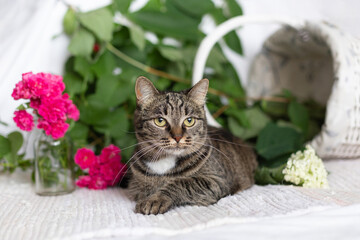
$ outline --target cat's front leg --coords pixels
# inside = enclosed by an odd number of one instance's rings
[[[172,182],[161,188],[155,193],[146,199],[137,202],[135,209],[135,212],[145,214],[161,214],[166,212],[172,208],[177,206],[188,205],[199,205],[206,206],[217,202],[222,197],[226,191],[226,186],[221,187],[221,179],[217,179],[208,177],[189,177],[175,180]]]

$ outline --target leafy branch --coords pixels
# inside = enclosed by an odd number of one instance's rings
[[[191,87],[191,81],[193,62],[198,47],[204,35],[199,29],[199,25],[204,15],[208,14],[219,24],[228,19],[242,14],[242,10],[235,0],[225,0],[223,7],[216,7],[211,1],[171,0],[162,1],[151,0],[142,8],[134,12],[129,12],[130,0],[113,0],[112,4],[106,7],[83,13],[70,8],[64,18],[64,29],[71,39],[68,49],[72,55],[66,63],[64,80],[69,92],[75,100],[82,116],[68,134],[75,142],[78,147],[93,145],[98,151],[106,144],[113,143],[126,150],[122,152],[124,161],[130,158],[133,148],[126,148],[136,143],[132,119],[135,108],[134,84],[137,77],[143,75],[151,79],[159,90],[181,90]],[[235,135],[255,144],[270,136],[267,132],[278,134],[280,150],[270,162],[283,161],[284,155],[289,154],[282,144],[290,141],[285,134],[290,134],[294,141],[292,145],[294,150],[311,138],[319,131],[324,115],[324,108],[312,102],[300,102],[291,92],[285,91],[275,96],[257,97],[247,96],[233,67],[225,56],[220,46],[216,45],[211,51],[206,66],[208,70],[204,76],[210,79],[210,85],[207,106],[213,116],[223,127],[228,129]],[[241,41],[234,31],[223,37],[229,48],[242,55]],[[114,16],[119,12],[131,24],[124,24],[120,21],[113,23]],[[257,151],[267,156],[273,153],[262,150],[270,144],[266,142],[258,146]],[[146,31],[155,35],[156,41],[149,41],[145,36]],[[176,44],[170,44],[165,40],[169,38],[175,40]],[[266,158],[260,154],[259,162],[264,162]],[[287,127],[293,131],[280,130]],[[274,124],[267,128],[268,124]]]

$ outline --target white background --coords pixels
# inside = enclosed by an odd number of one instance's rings
[[[67,49],[68,39],[63,34],[54,39],[52,37],[62,32],[61,24],[62,18],[66,10],[65,6],[61,1],[53,0],[0,0],[0,119],[10,124],[9,128],[0,127],[0,133],[3,134],[15,128],[12,118],[13,111],[19,103],[14,101],[10,96],[15,83],[21,79],[21,73],[30,71],[37,72],[51,72],[57,74],[62,74],[63,65],[68,55]],[[263,239],[265,236],[278,239],[312,239],[324,237],[328,239],[354,239],[358,237],[359,210],[357,206],[328,212],[311,214],[299,217],[265,220],[256,224],[230,225],[212,229],[205,234],[199,232],[172,238],[176,239],[208,239],[209,234],[215,239],[242,238]],[[316,20],[324,20],[334,23],[355,36],[360,37],[360,1],[356,0],[239,0],[246,15],[264,14],[292,16]],[[246,26],[239,31],[242,41],[245,54],[244,58],[235,59],[238,63],[239,70],[244,77],[252,58],[259,50],[263,41],[277,26]],[[107,1],[91,0],[78,0],[70,2],[84,10],[95,8]],[[155,239],[160,236],[149,236],[149,239]],[[282,230],[276,226],[281,226]]]

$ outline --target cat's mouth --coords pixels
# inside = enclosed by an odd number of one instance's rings
[[[170,154],[176,155],[180,155],[181,154],[185,151],[187,147],[176,145],[175,146],[167,147],[169,148],[165,149],[166,152]]]

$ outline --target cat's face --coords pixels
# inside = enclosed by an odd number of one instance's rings
[[[138,141],[142,144],[141,148],[148,147],[157,151],[159,155],[186,155],[197,151],[205,143],[207,127],[204,107],[205,99],[208,87],[208,80],[205,79],[201,81],[190,90],[181,92],[166,92],[162,93],[157,90],[147,78],[139,77],[136,84],[137,105],[137,109],[135,113],[135,128]]]

